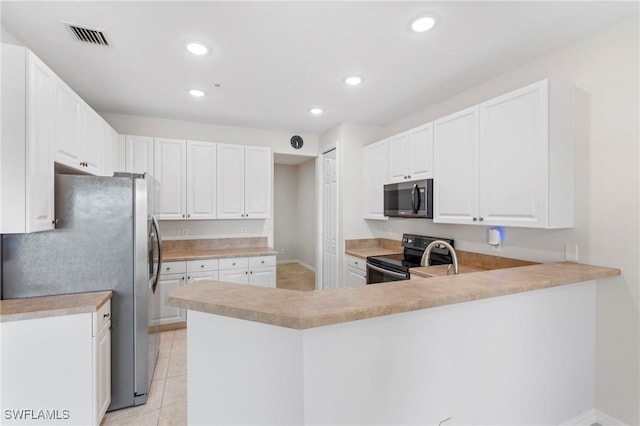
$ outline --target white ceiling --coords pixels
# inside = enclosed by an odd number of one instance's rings
[[[638,2],[540,2],[465,2],[367,1],[345,2],[213,2],[153,1],[131,2],[40,2],[0,1],[2,25],[26,44],[94,108],[99,111],[152,116],[229,125],[320,134],[343,120],[382,126],[500,74],[620,20],[638,13]],[[93,46],[76,41],[62,21],[104,30],[110,43],[110,47]],[[425,13],[439,18],[435,28],[419,35],[409,30],[410,21]],[[214,50],[204,57],[195,57],[184,49],[185,42],[192,39],[204,41]],[[347,87],[342,80],[351,73],[365,77],[360,87]],[[186,93],[188,88],[202,88],[208,95],[196,100]],[[309,115],[308,109],[317,106],[326,112],[318,117]]]

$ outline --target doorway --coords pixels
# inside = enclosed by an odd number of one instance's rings
[[[284,154],[274,154],[274,248],[277,252],[276,281],[276,287],[297,290],[315,290],[317,233],[316,178],[316,157]]]

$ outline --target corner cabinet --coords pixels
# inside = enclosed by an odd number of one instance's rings
[[[384,215],[384,186],[388,177],[389,145],[388,140],[383,140],[364,147],[364,155],[363,180],[364,186],[363,190],[364,198],[364,219],[388,220]]]
[[[217,163],[217,219],[262,219],[271,217],[272,160],[271,149],[267,147],[248,146],[229,144],[218,144]]]
[[[55,80],[55,74],[29,50],[18,46],[2,44],[2,94],[1,98],[2,114],[0,169],[0,233],[27,233],[54,229],[54,158],[53,154],[55,125],[53,84]]]
[[[574,87],[568,84],[548,79],[514,91],[436,121],[434,135],[434,222],[539,228],[569,228],[573,226],[574,192]]]

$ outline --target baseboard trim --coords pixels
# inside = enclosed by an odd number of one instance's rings
[[[599,410],[594,409],[595,414],[596,422],[603,426],[628,426],[626,423]]]
[[[627,424],[599,410],[592,408],[560,424],[560,426],[590,426],[596,422],[602,426],[628,426]]]
[[[312,270],[310,271],[315,272],[315,268],[299,260],[295,259],[291,259],[287,260],[279,260],[278,259],[277,264],[284,264],[297,263],[299,264],[307,269]]]

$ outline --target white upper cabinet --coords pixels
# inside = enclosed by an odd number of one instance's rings
[[[436,121],[435,137],[434,222],[474,224],[538,228],[567,228],[573,226],[574,180],[574,89],[571,85],[551,80],[544,80]]]
[[[186,165],[186,144],[184,140],[160,138],[155,138],[154,143],[154,177],[157,183],[154,201],[154,210],[158,219],[186,219],[186,184],[187,180]]]
[[[389,171],[388,182],[390,183],[431,178],[433,177],[433,124],[431,122],[395,136],[388,138],[389,148]]]
[[[389,218],[384,216],[384,196],[383,189],[388,177],[389,147],[388,140],[383,140],[364,147],[364,160],[363,175],[364,187],[363,191],[364,199],[364,218],[385,220]]]
[[[0,171],[0,233],[27,233],[53,229],[54,213],[54,149],[55,117],[54,110],[55,102],[53,86],[56,75],[30,51],[22,47],[2,44],[2,94],[1,98],[2,112]]]
[[[55,162],[79,171],[96,175],[104,175],[104,167],[105,133],[107,129],[112,131],[111,127],[72,90],[59,78],[55,76],[53,85],[54,89],[55,110]]]
[[[271,206],[271,196],[272,164],[271,149],[267,147],[245,146],[245,218],[252,219],[270,218]]]
[[[82,125],[84,170],[94,175],[103,175],[104,145],[104,129],[105,125],[101,117],[95,112],[86,106],[82,110]]]
[[[187,141],[187,162],[186,166],[187,174],[187,187],[186,192],[187,214],[187,219],[214,219],[217,217],[216,198],[216,190],[217,144],[208,142],[191,141]]]
[[[477,220],[478,198],[477,194],[478,178],[478,121],[479,112],[478,107],[474,106],[435,121],[434,126],[434,222],[443,223],[472,223]]]
[[[56,130],[56,138],[55,161],[62,164],[72,167],[82,167],[82,147],[81,143],[82,121],[82,101],[78,95],[61,80],[56,78],[54,81],[54,87],[56,107],[56,118],[55,122]]]
[[[229,219],[244,218],[244,181],[245,177],[244,168],[244,146],[240,145],[226,144],[218,144],[217,161],[217,193],[218,197],[217,206],[217,215],[219,219]]]
[[[125,171],[132,173],[148,173],[153,175],[153,170],[154,162],[153,157],[154,141],[153,137],[127,135],[125,138]]]
[[[271,149],[267,147],[261,147],[226,144],[218,144],[217,163],[217,207],[219,219],[260,219],[270,217],[271,213],[272,164]]]
[[[116,162],[115,153],[117,149],[119,142],[119,138],[117,133],[109,126],[103,126],[103,133],[104,141],[103,150],[104,154],[103,155],[103,174],[106,176],[113,176],[114,171],[116,171]]]

